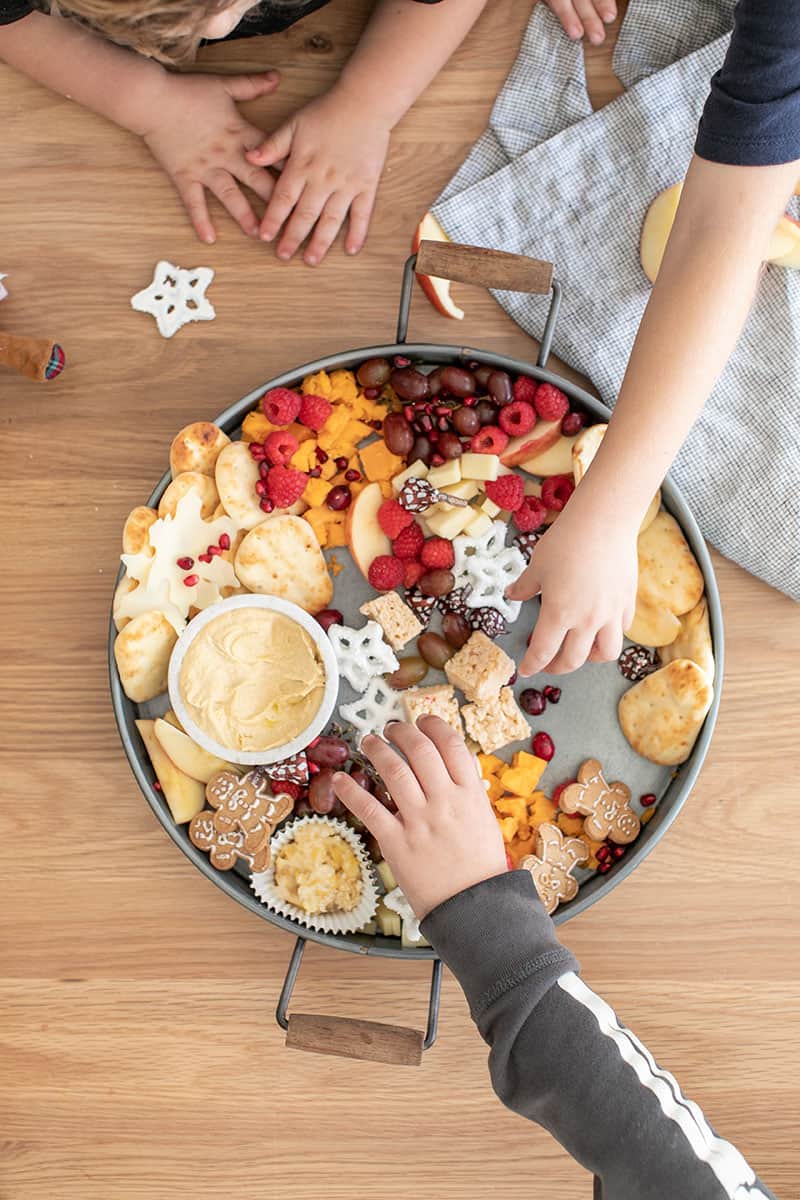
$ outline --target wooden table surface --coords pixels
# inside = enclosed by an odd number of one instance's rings
[[[10,273],[11,296],[0,308],[4,329],[57,336],[67,348],[69,368],[59,383],[40,387],[4,372],[0,378],[5,461],[0,483],[7,577],[3,593],[2,997],[0,1001],[0,1197],[4,1200],[154,1200],[174,1196],[458,1198],[494,1195],[558,1200],[589,1195],[589,1179],[546,1134],[504,1110],[489,1089],[484,1052],[453,979],[445,980],[440,1039],[416,1071],[287,1052],[272,1015],[292,941],[234,904],[191,868],[156,824],[125,763],[114,725],[107,689],[106,622],[123,518],[163,472],[169,439],[188,420],[211,417],[263,379],[324,353],[392,337],[401,270],[414,224],[476,139],[514,55],[529,6],[494,0],[476,31],[396,132],[370,242],[357,261],[335,252],[320,270],[281,264],[223,220],[213,249],[196,244],[171,189],[136,139],[0,67],[0,269]],[[675,827],[631,879],[563,932],[589,983],[605,996],[778,1193],[797,1194],[798,963],[797,676],[798,613],[790,601],[716,556],[727,627],[727,669],[718,729],[702,776]],[[251,107],[264,128],[328,84],[357,38],[367,0],[344,0],[273,39],[215,47],[202,60],[234,71],[278,64],[285,73],[280,94]],[[426,965],[361,959],[311,946],[297,989],[300,1008],[418,1025],[424,1017]],[[149,318],[130,312],[129,301],[159,258],[215,268],[216,320],[162,342]],[[411,334],[423,340],[461,340],[530,358],[533,345],[483,292],[457,288],[469,315],[458,330],[415,295]],[[599,101],[615,91],[606,53],[592,55],[592,83]]]

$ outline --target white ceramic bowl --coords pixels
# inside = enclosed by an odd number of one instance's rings
[[[333,713],[338,695],[339,681],[337,662],[328,636],[316,620],[297,605],[269,595],[249,594],[233,596],[209,607],[192,619],[177,641],[171,656],[168,674],[168,690],[173,709],[187,733],[205,750],[227,761],[250,766],[276,762],[299,752],[324,730]],[[187,650],[199,632],[217,617],[229,611],[244,608],[260,608],[284,615],[303,627],[308,633],[317,647],[325,669],[326,679],[322,702],[314,719],[302,733],[288,743],[268,750],[250,751],[238,751],[220,744],[206,734],[192,719],[187,711],[180,692],[179,681],[181,667]]]

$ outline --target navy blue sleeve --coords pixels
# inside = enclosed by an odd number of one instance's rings
[[[0,25],[10,24],[26,16],[33,11],[33,5],[26,0],[0,0]]]
[[[711,90],[700,123],[694,151],[702,158],[725,164],[759,166],[790,162],[800,158],[800,4],[795,0],[739,0],[734,13],[734,27],[725,61],[711,82]]]

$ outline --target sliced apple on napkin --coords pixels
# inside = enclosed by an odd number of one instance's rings
[[[439,312],[448,317],[460,320],[464,318],[464,311],[455,304],[450,293],[450,281],[442,278],[417,273],[417,278],[428,299]],[[450,240],[433,213],[427,212],[418,225],[412,240],[412,253],[416,253],[422,240],[446,242]]]

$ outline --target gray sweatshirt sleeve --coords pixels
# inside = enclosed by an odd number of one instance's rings
[[[698,1106],[684,1097],[675,1078],[657,1065],[644,1045],[620,1023],[611,1008],[579,979],[577,961],[558,941],[555,928],[541,905],[529,872],[515,871],[495,877],[457,895],[434,910],[422,923],[422,931],[462,986],[478,1029],[490,1048],[489,1065],[494,1090],[507,1107],[548,1129],[575,1159],[595,1175],[595,1196],[604,1200],[775,1200],[736,1148],[715,1134]]]

